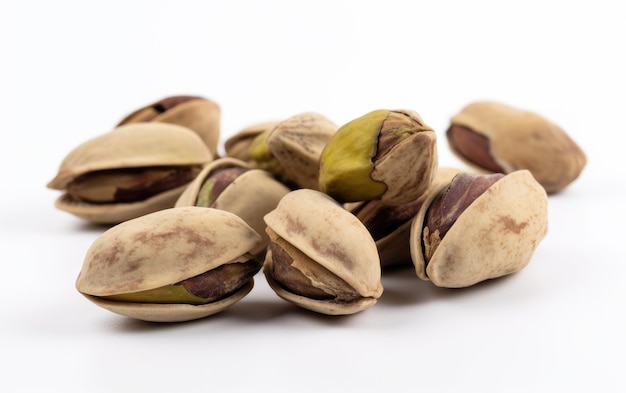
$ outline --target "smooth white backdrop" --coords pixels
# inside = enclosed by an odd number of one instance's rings
[[[578,389],[617,393],[626,390],[623,372],[626,361],[624,207],[624,93],[626,89],[624,49],[626,30],[619,2],[605,1],[342,1],[112,1],[98,3],[60,0],[0,2],[0,113],[2,181],[0,205],[3,293],[0,334],[3,362],[0,390],[6,392],[248,391],[269,388],[279,392],[313,391],[548,392]],[[198,94],[218,102],[222,110],[222,141],[245,126],[267,120],[279,120],[304,111],[318,111],[339,125],[376,108],[407,108],[415,110],[438,132],[441,165],[461,165],[449,152],[443,137],[450,117],[464,105],[480,98],[497,100],[540,113],[562,126],[588,154],[588,164],[580,178],[562,193],[549,197],[549,232],[526,269],[515,275],[462,290],[442,290],[418,279],[409,268],[383,275],[384,294],[377,305],[355,316],[334,318],[302,311],[276,297],[259,274],[252,292],[229,310],[210,318],[189,323],[158,325],[129,320],[94,306],[75,291],[74,283],[87,248],[104,230],[53,208],[58,193],[45,188],[64,156],[80,143],[110,130],[127,113],[162,97],[179,94]]]

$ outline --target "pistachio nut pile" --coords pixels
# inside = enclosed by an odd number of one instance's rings
[[[547,232],[548,195],[562,190],[579,176],[586,162],[585,154],[562,129],[541,116],[494,102],[473,102],[452,118],[445,135],[452,151],[469,164],[467,170],[439,165],[436,132],[414,110],[373,110],[339,126],[317,112],[302,112],[286,119],[255,124],[241,130],[224,141],[225,155],[219,157],[220,107],[213,101],[198,96],[170,96],[132,112],[110,130],[79,145],[66,156],[48,187],[63,191],[55,207],[88,221],[109,226],[87,250],[75,288],[93,303],[115,313],[144,321],[177,322],[203,318],[226,309],[249,294],[259,273],[278,297],[300,308],[327,315],[350,315],[372,307],[383,294],[381,278],[385,268],[411,266],[418,278],[444,288],[463,288],[520,271],[526,266]]]

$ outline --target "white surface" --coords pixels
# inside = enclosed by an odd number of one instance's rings
[[[3,176],[0,206],[3,294],[0,345],[4,365],[0,372],[0,392],[254,391],[268,387],[281,392],[319,391],[546,392],[578,390],[610,392],[624,391],[626,267],[624,193],[624,39],[626,32],[618,2],[482,1],[375,2],[359,1],[214,1],[79,2],[80,1],[0,2],[0,121]],[[247,125],[311,110],[322,113],[339,125],[378,107],[416,109],[442,138],[450,116],[473,99],[494,99],[541,113],[566,129],[588,154],[588,165],[576,183],[549,200],[549,232],[526,269],[515,275],[464,290],[442,290],[417,279],[409,269],[383,276],[384,294],[376,306],[352,317],[327,317],[305,312],[276,297],[260,275],[250,295],[222,314],[190,323],[159,325],[137,322],[102,310],[75,292],[74,282],[89,244],[104,230],[53,208],[58,193],[45,188],[64,156],[81,142],[110,130],[126,113],[163,97],[176,94],[199,94],[217,101],[222,107],[222,140]],[[456,165],[443,142],[439,144],[442,165]]]

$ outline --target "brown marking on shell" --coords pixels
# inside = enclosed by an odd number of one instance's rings
[[[234,214],[214,209],[195,207],[180,207],[150,214],[111,228],[95,241],[88,251],[77,281],[77,288],[80,292],[100,296],[112,295],[151,289],[183,280],[232,261],[256,246],[260,239],[259,235],[242,220]]]
[[[132,236],[131,241],[148,244],[158,250],[163,250],[167,245],[173,243],[166,240],[175,240],[178,242],[184,242],[193,246],[190,250],[181,255],[183,264],[187,261],[194,261],[204,253],[206,249],[215,246],[215,242],[210,237],[215,235],[214,231],[209,231],[208,236],[200,234],[198,231],[187,227],[182,222],[180,225],[173,227],[171,231],[155,233],[151,232],[141,232]]]
[[[285,214],[285,230],[290,234],[306,234],[306,226],[291,214]]]
[[[316,250],[322,256],[331,258],[344,265],[346,269],[351,270],[354,266],[354,262],[351,256],[345,253],[344,248],[340,245],[336,243],[321,243],[315,238],[311,239],[311,244],[312,248]]]
[[[500,215],[502,216],[499,216],[498,221],[499,222],[503,225],[505,230],[513,232],[517,234],[519,234],[524,228],[528,226],[528,222],[523,222],[519,223],[514,220],[511,216],[504,215]]]
[[[265,223],[281,237],[315,261],[346,282],[363,296],[380,296],[382,289],[380,282],[380,262],[375,243],[365,226],[354,216],[329,196],[321,192],[309,189],[298,189],[290,192],[281,199],[276,209],[264,216]],[[343,253],[337,250],[343,248]]]

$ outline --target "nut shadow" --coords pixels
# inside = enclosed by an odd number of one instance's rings
[[[188,330],[189,327],[198,326],[202,324],[206,324],[208,319],[210,319],[219,315],[219,313],[205,318],[188,321],[174,322],[155,322],[145,321],[123,316],[119,316],[113,321],[109,320],[107,330],[114,331],[118,333],[133,334],[143,334],[141,335],[166,331]]]
[[[73,233],[102,233],[114,226],[114,224],[110,224],[94,223],[86,221],[76,222],[70,229]]]
[[[227,326],[238,326],[256,324],[278,323],[285,327],[299,328],[308,326],[343,327],[353,325],[360,315],[326,315],[302,308],[278,297],[270,299],[248,297],[218,313],[204,318],[189,321],[164,323],[143,321],[121,316],[117,316],[114,320],[109,319],[102,324],[109,330],[131,334],[148,334],[157,332],[213,328]],[[412,267],[396,267],[385,269],[382,276],[384,290],[375,307],[403,308],[440,301],[449,301],[462,297],[475,296],[506,284],[513,275],[487,280],[465,288],[442,288],[417,277]]]
[[[438,287],[431,282],[422,280],[416,275],[412,266],[404,266],[384,269],[382,279],[384,291],[381,297],[378,301],[379,305],[394,307],[404,307],[457,298],[462,296],[465,297],[479,294],[504,284],[511,279],[513,275],[509,275],[498,278],[480,282],[469,287],[461,288],[446,288]]]
[[[300,307],[277,296],[275,300],[255,300],[251,299],[246,302],[243,301],[224,312],[225,316],[247,323],[267,323],[271,321],[279,321],[282,326],[290,326],[294,327],[312,323],[317,325],[338,326],[349,324],[352,319],[350,315],[326,315]]]

